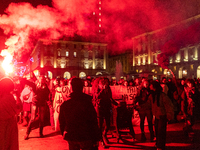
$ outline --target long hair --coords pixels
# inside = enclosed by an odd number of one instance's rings
[[[92,86],[92,94],[93,94],[97,93],[98,89],[98,85],[100,80],[101,80],[100,76],[99,78],[96,78],[93,83]]]
[[[157,104],[158,108],[160,105],[159,100],[160,102],[160,95],[162,91],[162,88],[159,82],[155,81],[154,81],[151,83],[154,89],[155,89],[155,93],[154,91],[152,95],[153,97],[153,103],[155,102],[155,98],[157,95]]]

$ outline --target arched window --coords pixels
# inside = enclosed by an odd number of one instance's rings
[[[187,77],[187,70],[186,69],[182,67],[182,68],[179,69],[179,78]]]
[[[169,69],[164,69],[163,75],[164,74],[165,75],[169,75],[171,73],[167,70]]]
[[[71,74],[69,72],[65,72],[63,77],[66,79],[70,79],[71,78]]]
[[[84,72],[80,72],[79,74],[79,78],[83,78],[86,77],[86,73]]]
[[[66,57],[69,57],[69,51],[66,51]]]
[[[101,72],[97,72],[96,75],[102,75],[102,73]]]

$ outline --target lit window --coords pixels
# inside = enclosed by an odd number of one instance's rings
[[[98,31],[101,32],[101,30]]]
[[[61,68],[65,68],[65,62],[61,62],[60,66],[61,64]]]
[[[171,63],[173,63],[173,58],[171,56],[169,59],[170,64]]]
[[[187,75],[187,70],[183,70],[183,75]]]
[[[194,68],[193,65],[194,64],[190,65],[191,70],[195,69]]]
[[[74,51],[74,57],[78,56],[77,55],[76,51],[75,53]]]
[[[93,15],[95,15],[95,12],[93,12]]]
[[[58,52],[58,56],[62,55],[61,54],[59,50]]]
[[[99,4],[101,4],[101,1],[99,1]]]
[[[176,70],[176,66],[174,66],[174,70]]]
[[[99,7],[99,10],[101,10],[101,7]]]
[[[101,21],[101,19],[98,20]]]
[[[101,24],[99,24],[99,27],[101,27]]]
[[[101,16],[101,13],[99,13],[99,16]]]
[[[97,72],[96,75],[102,75],[102,73],[101,72]]]
[[[66,52],[66,56],[68,57],[69,56],[69,52],[67,50]]]
[[[89,66],[88,62],[84,62],[86,63],[84,64],[86,69],[90,68],[89,67]]]

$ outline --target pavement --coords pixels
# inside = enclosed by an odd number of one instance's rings
[[[51,126],[48,126],[44,127],[44,138],[39,138],[39,130],[38,128],[31,131],[30,135],[28,140],[24,140],[24,136],[26,132],[26,127],[21,126],[23,125],[18,125],[19,133],[19,144],[20,150],[68,150],[68,145],[67,141],[63,140],[63,139],[60,133],[53,130],[52,130]],[[184,125],[183,121],[178,123],[168,124],[167,127],[167,137],[166,150],[200,150],[200,122],[197,122],[193,127],[195,133],[194,137],[194,141],[191,141],[190,138],[185,137],[182,130]],[[112,150],[156,150],[155,146],[154,148],[155,142],[150,142],[150,135],[148,131],[148,126],[145,126],[146,135],[147,141],[145,142],[141,142],[140,139],[140,130],[139,126],[134,126],[137,141],[134,142],[129,134],[127,129],[122,130],[122,140],[120,140],[117,144],[117,139],[110,134],[109,133],[108,138],[110,142],[107,149]],[[104,149],[100,144],[99,149],[99,150],[103,150]]]

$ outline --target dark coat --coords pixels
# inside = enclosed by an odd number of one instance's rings
[[[36,103],[37,106],[47,106],[47,102],[49,101],[49,97],[50,91],[46,84],[42,85],[41,87],[37,88],[36,89],[36,93],[35,91],[36,96],[35,100],[32,102]]]
[[[62,135],[65,134],[63,139],[70,141],[85,141],[90,140],[95,141],[93,142],[99,141],[100,137],[97,119],[97,115],[92,103],[92,97],[86,94],[82,93],[74,93],[74,92],[70,94],[70,99],[66,101],[61,105],[60,109],[60,113],[59,117],[60,127]]]

